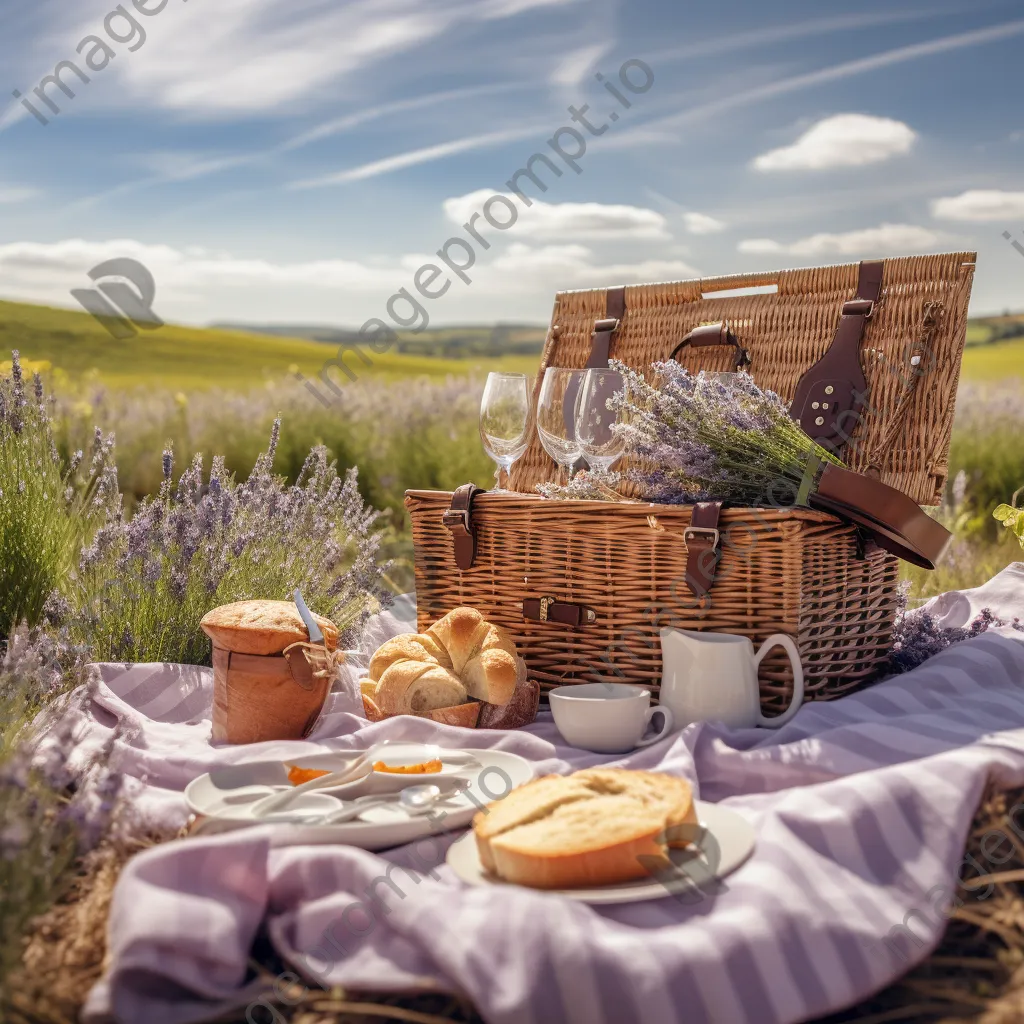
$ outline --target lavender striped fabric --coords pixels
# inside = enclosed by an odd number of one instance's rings
[[[371,726],[345,705],[334,706],[310,743],[215,750],[209,746],[209,673],[163,666],[109,667],[91,716],[82,722],[83,750],[100,741],[118,718],[134,726],[116,752],[122,767],[136,777],[135,796],[142,813],[167,823],[183,816],[182,786],[211,765],[325,749],[362,748],[386,735],[507,749],[536,761],[539,771],[564,771],[603,762],[680,774],[692,781],[703,799],[722,802],[754,822],[758,839],[756,854],[717,892],[696,900],[692,893],[619,907],[593,908],[550,895],[514,888],[464,888],[442,863],[451,834],[380,856],[344,847],[280,847],[270,827],[167,843],[134,858],[118,882],[111,914],[109,970],[90,995],[85,1020],[171,1024],[202,1020],[229,1007],[247,1007],[251,1022],[279,1019],[260,1000],[266,986],[246,981],[246,959],[257,931],[265,926],[276,948],[307,984],[383,990],[445,989],[466,994],[494,1024],[613,1024],[625,1020],[768,1024],[808,1020],[859,1001],[923,959],[938,941],[950,902],[984,899],[988,891],[971,881],[999,863],[963,863],[966,832],[987,780],[1024,785],[1024,634],[1001,628],[948,650],[917,670],[831,704],[808,705],[780,732],[695,726],[626,758],[611,761],[564,746],[546,715],[528,730],[511,733],[465,732],[406,717]],[[1003,618],[1024,617],[1024,564],[1017,563],[978,591],[944,596],[934,608],[951,625],[985,605]],[[378,882],[389,864],[420,866],[423,876],[390,870],[398,892]],[[382,634],[402,628],[401,616],[377,624]],[[1024,806],[1006,827],[1024,830]]]

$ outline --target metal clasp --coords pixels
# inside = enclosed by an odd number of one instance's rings
[[[690,540],[698,535],[711,535],[712,539],[711,548],[718,548],[720,541],[720,532],[718,529],[698,527],[690,527],[685,528],[683,535],[684,542],[689,546]]]
[[[441,520],[442,524],[449,529],[456,525],[462,525],[466,532],[470,533],[470,518],[468,510],[447,509],[442,515]]]
[[[539,612],[539,617],[540,621],[548,621],[548,609],[552,602],[552,599],[545,597],[540,599]]]
[[[843,307],[842,314],[848,316],[860,315],[864,317],[865,321],[869,321],[873,318],[875,311],[875,302],[867,299],[854,299],[846,302]]]

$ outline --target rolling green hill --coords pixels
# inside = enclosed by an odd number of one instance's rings
[[[175,390],[202,389],[215,386],[242,390],[296,370],[312,378],[336,350],[332,345],[304,339],[238,331],[184,327],[170,324],[126,340],[113,339],[97,321],[84,312],[0,301],[0,365],[9,358],[10,351],[17,348],[25,360],[48,363],[74,379],[90,374],[111,387],[155,385]],[[537,367],[538,354],[456,358],[440,358],[430,355],[388,353],[381,356],[368,352],[375,364],[368,368],[353,356],[347,362],[360,374],[394,377],[421,375],[438,377],[500,368],[527,371]]]
[[[155,386],[184,391],[214,387],[245,390],[297,370],[311,378],[332,355],[344,332],[323,328],[324,341],[278,335],[266,327],[251,330],[190,328],[171,324],[127,340],[115,340],[91,316],[82,312],[0,301],[0,368],[13,348],[33,363],[44,363],[74,379],[89,375],[110,387]],[[478,373],[497,368],[530,372],[536,370],[543,331],[537,328],[511,325],[495,327],[441,328],[416,336],[401,336],[394,352],[373,356],[374,366],[367,368],[352,356],[348,362],[359,374],[390,378]],[[1024,315],[977,319],[970,322],[963,368],[963,379],[989,381],[1017,378],[1024,380]]]

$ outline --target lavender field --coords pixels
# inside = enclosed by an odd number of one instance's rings
[[[470,480],[489,487],[494,468],[480,447],[476,423],[483,378],[460,376],[441,380],[364,381],[346,387],[343,401],[327,409],[295,382],[276,383],[246,392],[211,390],[186,394],[150,389],[111,391],[86,386],[58,396],[54,413],[58,444],[68,454],[88,443],[95,424],[116,435],[118,477],[127,501],[137,501],[160,490],[162,472],[159,453],[170,442],[181,470],[200,452],[208,465],[213,454],[223,455],[227,470],[244,477],[252,469],[277,417],[282,423],[274,469],[293,482],[312,445],[323,444],[342,471],[357,466],[360,492],[368,504],[385,512],[386,538],[383,547],[396,561],[390,574],[395,587],[411,586],[411,552],[402,500],[406,488],[449,489]],[[1024,483],[1024,384],[1013,379],[1000,384],[965,381],[960,387],[945,505],[939,514],[957,536],[946,563],[935,573],[907,569],[917,597],[962,585],[974,585],[1019,555],[1019,547],[993,520],[990,512]]]

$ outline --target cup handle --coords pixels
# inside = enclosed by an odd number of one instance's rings
[[[658,705],[647,709],[645,716],[645,731],[655,715],[661,714],[663,718],[662,726],[656,733],[649,737],[640,739],[636,744],[637,748],[646,747],[665,737],[673,729],[674,721],[671,709],[663,705]]]
[[[793,639],[786,634],[773,634],[762,644],[755,658],[755,671],[766,654],[774,647],[780,646],[786,650],[792,667],[794,679],[794,690],[790,705],[784,713],[775,717],[765,717],[758,704],[758,726],[775,729],[781,727],[793,718],[802,705],[804,694],[804,675],[798,649]]]

